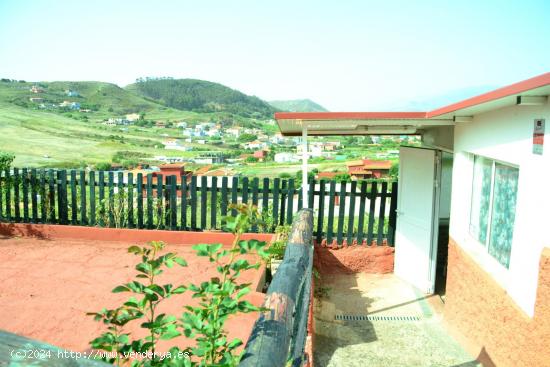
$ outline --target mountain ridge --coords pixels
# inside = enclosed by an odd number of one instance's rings
[[[269,104],[280,111],[293,112],[328,112],[328,110],[324,107],[315,102],[310,99],[296,99],[294,100],[276,100],[268,101]]]

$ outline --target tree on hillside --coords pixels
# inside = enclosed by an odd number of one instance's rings
[[[0,152],[0,172],[2,172],[5,170],[10,168],[15,158],[13,154],[5,152]]]
[[[257,139],[257,136],[253,134],[250,134],[247,133],[243,134],[238,137],[238,141],[244,143],[253,141]]]

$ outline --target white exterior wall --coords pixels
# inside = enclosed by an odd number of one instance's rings
[[[490,273],[527,315],[533,317],[536,295],[540,257],[543,247],[550,247],[550,224],[549,220],[550,198],[550,103],[543,106],[513,106],[474,116],[473,122],[457,124],[454,133],[454,156],[451,214],[450,234],[453,239],[476,260],[483,269]],[[502,266],[487,253],[486,248],[469,235],[469,226],[473,163],[470,153],[480,155],[519,167],[519,177],[514,232],[509,270]],[[544,118],[546,123],[544,155],[532,154],[532,140],[534,119]]]

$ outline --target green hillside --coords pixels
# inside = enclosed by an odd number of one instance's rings
[[[298,112],[325,112],[329,111],[322,106],[308,99],[300,99],[298,100],[279,100],[269,101],[268,103],[272,106],[279,111]]]
[[[126,89],[144,97],[162,104],[166,106],[178,109],[204,113],[219,112],[225,112],[249,118],[271,118],[275,110],[271,105],[256,97],[247,95],[243,93],[220,84],[196,79],[146,78],[126,87]]]
[[[55,113],[70,117],[76,117],[81,120],[97,122],[113,117],[122,117],[130,113],[143,113],[149,118],[157,117],[162,119],[166,114],[166,118],[181,119],[199,117],[188,111],[179,111],[145,99],[111,83],[87,81],[83,82],[10,82],[3,79],[0,83],[0,101],[29,109]],[[90,111],[84,112],[75,112],[68,108],[58,108],[59,104],[65,101],[79,103],[81,109]],[[34,86],[36,93],[31,91]],[[69,90],[73,94],[69,96]]]
[[[162,141],[167,139],[181,137],[179,129],[167,129],[141,128],[137,126],[130,126],[126,128],[105,126],[106,125],[76,120],[55,113],[29,109],[11,104],[0,102],[0,151],[10,152],[16,155],[15,166],[22,167],[40,167],[73,168],[84,167],[102,162],[111,162],[116,154],[127,156],[140,161],[148,161],[158,155],[184,157],[227,149],[223,147],[191,143],[187,145],[201,149],[196,152],[183,152],[163,149]]]

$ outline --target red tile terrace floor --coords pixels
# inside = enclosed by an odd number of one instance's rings
[[[129,298],[129,293],[112,294],[111,290],[118,285],[131,280],[136,272],[134,267],[138,260],[137,256],[127,253],[127,248],[132,245],[156,239],[167,242],[166,251],[176,252],[188,261],[188,268],[176,266],[159,277],[159,283],[187,284],[205,281],[216,274],[215,266],[206,259],[195,257],[190,244],[203,243],[223,243],[229,247],[232,239],[231,234],[107,229],[82,227],[0,224],[0,325],[1,329],[45,342],[74,351],[84,351],[89,349],[89,341],[105,330],[103,325],[95,321],[85,313],[117,306]],[[246,342],[258,313],[252,313],[229,320],[230,337],[237,337]],[[159,311],[179,316],[182,312],[182,306],[190,302],[190,294],[185,293],[167,300]],[[263,284],[264,267],[257,271],[243,272],[242,282],[252,283],[251,290],[260,290]],[[258,306],[262,303],[264,294],[252,291],[247,299]],[[250,236],[261,240],[270,240],[270,235],[257,234]],[[184,339],[176,339],[178,346],[188,344]],[[134,327],[132,333],[140,334],[139,327]],[[175,344],[173,339],[166,346]],[[249,260],[255,260],[255,256],[249,256]]]

